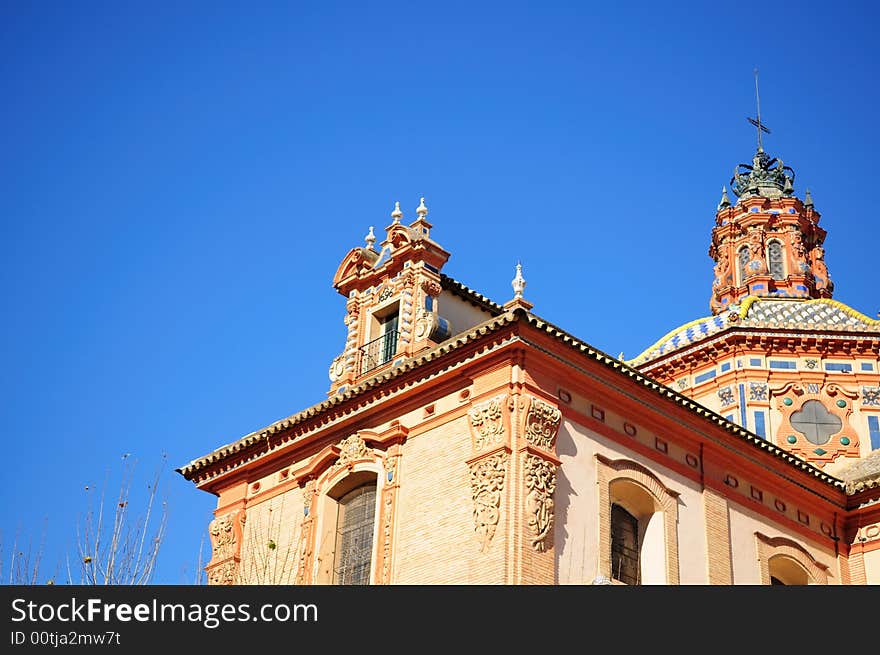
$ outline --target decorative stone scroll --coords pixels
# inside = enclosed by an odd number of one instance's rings
[[[332,362],[328,372],[331,382],[336,382],[343,377],[345,370],[345,355],[344,353],[337,356]]]
[[[503,450],[469,464],[472,493],[472,498],[474,503],[473,514],[475,525],[475,531],[478,536],[480,545],[480,551],[485,552],[488,548],[497,528],[500,517],[500,507],[505,480],[507,464],[509,457],[508,452]]]
[[[539,552],[544,552],[546,548],[545,539],[550,532],[553,523],[554,505],[553,495],[556,487],[556,465],[536,455],[527,453],[525,457],[525,475],[526,509],[528,526],[532,535],[531,542],[534,549]]]
[[[532,444],[548,450],[552,450],[561,421],[562,414],[560,410],[537,398],[531,397],[529,410],[525,420],[524,433],[525,438]]]
[[[478,451],[502,444],[505,440],[505,427],[503,418],[503,409],[505,405],[505,395],[500,395],[475,406],[468,411],[474,445],[474,449]]]
[[[356,434],[348,437],[342,440],[339,445],[340,451],[340,455],[336,465],[343,465],[356,460],[368,457],[370,452],[364,441]]]

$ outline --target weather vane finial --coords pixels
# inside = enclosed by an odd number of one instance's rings
[[[757,128],[758,151],[763,152],[761,132],[769,133],[771,131],[763,125],[761,121],[760,110],[760,102],[758,84],[758,70],[756,66],[754,70],[756,96],[757,118],[746,117],[748,121]]]

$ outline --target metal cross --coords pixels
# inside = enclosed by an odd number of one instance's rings
[[[757,128],[758,151],[763,151],[761,133],[764,132],[769,134],[770,130],[762,124],[760,114],[760,103],[758,87],[758,70],[756,67],[754,70],[756,95],[757,119],[747,117],[748,121]]]

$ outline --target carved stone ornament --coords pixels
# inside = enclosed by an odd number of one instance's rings
[[[312,520],[309,516],[304,516],[301,528],[301,541],[299,545],[298,562],[296,576],[296,584],[304,584],[306,579],[306,571],[308,563],[311,533]]]
[[[525,424],[525,437],[530,443],[551,451],[560,425],[562,414],[560,410],[537,398],[531,398],[531,401]]]
[[[532,534],[531,542],[534,549],[539,552],[544,552],[546,548],[545,539],[550,532],[553,522],[554,503],[553,496],[556,485],[556,465],[535,455],[528,454],[525,459],[526,510],[528,519],[528,526]]]
[[[422,289],[427,294],[434,297],[439,296],[442,290],[440,284],[431,280],[424,280],[420,285]]]
[[[306,482],[303,491],[303,512],[304,516],[308,516],[310,512],[313,496],[316,486],[315,480],[311,479]]]
[[[383,554],[382,583],[390,584],[391,564],[391,546],[394,504],[393,491],[386,491],[384,495],[383,510]]]
[[[339,447],[341,452],[336,465],[341,465],[356,460],[368,457],[370,451],[363,440],[359,436],[355,434],[344,439],[340,442]]]
[[[208,583],[211,585],[234,585],[236,567],[234,561],[228,561],[211,570],[208,576]]]
[[[475,449],[478,451],[504,442],[505,432],[502,410],[504,406],[505,396],[501,395],[479,404],[470,409],[468,413],[474,438]]]
[[[386,456],[383,460],[383,466],[386,472],[387,482],[391,483],[394,482],[394,477],[396,473],[396,457],[392,456]]]
[[[235,536],[233,526],[234,514],[228,514],[214,520],[210,523],[209,530],[212,542],[213,552],[213,560],[218,561],[234,556]]]
[[[345,358],[344,354],[339,354],[333,361],[329,369],[329,377],[331,382],[335,382],[341,378],[344,372]]]
[[[436,322],[436,317],[434,313],[429,312],[422,308],[420,308],[417,313],[415,324],[415,339],[424,339],[428,337],[434,329]]]
[[[475,531],[479,540],[481,553],[486,551],[496,531],[500,516],[500,508],[509,454],[505,450],[474,462],[469,465],[472,491],[472,498],[474,503],[473,516],[475,524]]]

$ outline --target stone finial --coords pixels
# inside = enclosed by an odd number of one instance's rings
[[[512,285],[514,292],[514,299],[519,299],[523,298],[523,291],[526,285],[526,281],[522,276],[522,266],[519,261],[516,266],[516,276],[512,281]]]
[[[731,203],[727,194],[726,186],[722,186],[722,194],[721,199],[718,205],[718,210],[729,207]]]
[[[519,261],[516,266],[516,274],[512,282],[514,293],[514,297],[503,306],[507,310],[522,309],[529,311],[533,307],[532,303],[525,300],[523,296],[523,291],[526,285],[526,282],[522,275],[522,266]]]
[[[428,213],[428,209],[425,204],[425,198],[421,196],[419,207],[415,210],[420,219],[424,219]]]
[[[806,207],[813,207],[814,205],[812,197],[809,189],[808,188],[805,190],[804,205]]]
[[[372,249],[376,241],[376,237],[374,233],[374,226],[370,226],[369,231],[365,238],[365,240],[367,247]]]
[[[400,202],[396,200],[395,204],[395,208],[391,214],[394,223],[399,223],[403,217],[403,213],[400,207]]]

